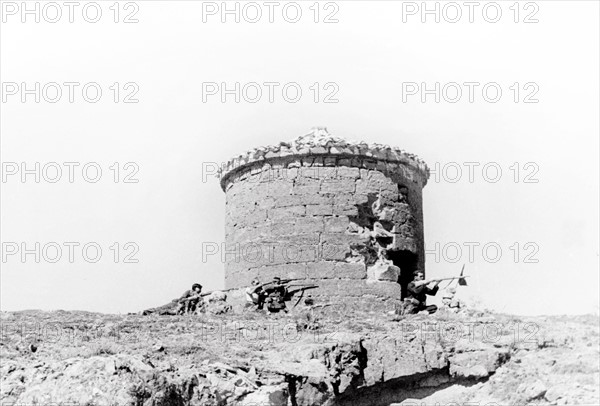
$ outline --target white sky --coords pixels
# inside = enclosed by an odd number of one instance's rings
[[[239,23],[209,15],[203,24],[201,1],[138,1],[137,24],[113,23],[112,2],[99,2],[104,15],[96,25],[86,22],[76,8],[74,24],[63,19],[56,24],[5,14],[0,30],[1,82],[29,83],[98,82],[104,97],[94,105],[83,100],[78,87],[73,104],[64,97],[55,104],[5,94],[1,109],[1,160],[6,163],[65,162],[98,163],[104,172],[97,183],[86,182],[77,169],[74,183],[69,183],[65,172],[58,183],[22,181],[14,174],[1,183],[1,239],[4,244],[25,242],[28,248],[53,242],[97,242],[104,251],[99,263],[86,263],[77,247],[73,264],[68,261],[66,246],[58,263],[11,255],[1,265],[1,309],[81,309],[114,313],[136,311],[166,302],[199,280],[207,289],[223,287],[223,266],[217,255],[202,263],[202,242],[223,242],[225,197],[214,177],[203,183],[203,162],[221,162],[252,147],[294,138],[321,124],[335,135],[398,146],[423,158],[432,169],[449,163],[478,162],[471,184],[465,165],[461,180],[451,184],[452,168],[437,182],[433,175],[424,191],[425,235],[428,250],[446,246],[446,258],[426,255],[427,276],[450,276],[466,263],[470,293],[495,310],[519,314],[568,314],[598,312],[599,81],[599,4],[594,1],[537,1],[536,23],[513,23],[512,2],[499,2],[503,13],[499,23],[487,23],[476,8],[472,24],[464,17],[457,23],[421,21],[418,15],[402,20],[402,1],[338,1],[337,23],[314,23],[310,2],[301,3],[303,18],[296,24],[286,22],[276,8],[275,22]],[[275,102],[235,103],[231,97],[223,104],[216,95],[202,101],[202,82],[298,82],[304,93],[299,103],[287,103],[276,89]],[[490,103],[481,98],[481,86],[475,91],[475,102],[435,103],[431,95],[424,104],[415,95],[402,102],[403,83],[497,82],[504,93],[499,103]],[[111,244],[133,242],[139,246],[138,263],[114,263]],[[136,82],[138,104],[113,103],[112,83]],[[310,85],[336,82],[338,103],[314,103]],[[138,164],[137,183],[114,183],[109,166],[118,161],[124,176],[126,161]],[[497,183],[486,182],[480,169],[489,162],[498,164],[503,174]],[[500,245],[503,254],[495,264],[485,260],[480,247],[488,243]],[[524,104],[526,82],[538,85],[537,104]],[[515,104],[510,86],[517,82],[521,85],[520,102]],[[471,263],[465,242],[479,243]],[[454,263],[453,243],[463,247],[462,256]],[[537,168],[536,183],[524,183],[525,177]],[[517,161],[520,168],[518,183],[510,167]],[[525,263],[525,256],[540,248],[531,258],[539,262]],[[521,4],[520,20],[532,11]],[[521,250],[515,263],[515,242]]]

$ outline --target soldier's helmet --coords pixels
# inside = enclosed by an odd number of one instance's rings
[[[280,282],[281,280],[281,278],[279,277],[274,277],[273,280],[275,282]]]
[[[194,283],[192,286],[192,290],[196,290],[196,288],[200,288],[198,289],[202,290],[202,285],[198,284],[199,283]]]
[[[258,278],[254,278],[251,282],[251,285],[255,286],[260,284],[260,280],[259,282]]]

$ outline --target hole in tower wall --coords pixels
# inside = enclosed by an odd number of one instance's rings
[[[367,196],[367,202],[360,204],[356,205],[358,211],[358,215],[354,216],[349,216],[350,221],[362,227],[372,229],[374,222],[378,220],[374,215],[372,209],[372,204],[378,199],[378,195],[374,193],[368,193]]]
[[[387,255],[394,265],[400,268],[400,276],[398,282],[401,286],[401,298],[404,299],[408,283],[412,281],[414,272],[418,267],[418,255],[408,250],[401,250],[397,251],[388,251]]]
[[[402,184],[398,184],[398,188],[399,196],[398,196],[400,201],[408,202],[408,200],[409,188]]]

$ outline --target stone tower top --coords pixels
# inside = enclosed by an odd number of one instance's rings
[[[331,135],[325,127],[313,127],[308,134],[302,135],[291,141],[281,142],[277,145],[258,147],[231,159],[223,165],[219,174],[222,189],[226,190],[229,178],[247,168],[277,160],[290,161],[298,157],[324,155],[351,158],[365,158],[386,163],[399,163],[414,168],[422,177],[424,186],[429,178],[429,169],[425,163],[415,155],[398,148],[376,143],[368,144],[362,141],[358,142]]]

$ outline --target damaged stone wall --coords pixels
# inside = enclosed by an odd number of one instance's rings
[[[411,281],[413,270],[424,267],[422,189],[427,180],[428,172],[425,165],[403,152],[395,152],[390,148],[358,145],[322,134],[319,139],[314,133],[288,144],[282,143],[276,152],[270,147],[262,158],[241,162],[228,168],[222,178],[222,185],[226,193],[226,240],[224,250],[226,288],[248,286],[254,277],[266,282],[275,276],[303,279],[299,283],[315,283],[319,288],[306,292],[319,301],[352,304],[364,308],[367,304],[380,308],[382,300],[392,305],[403,295],[402,286]]]

